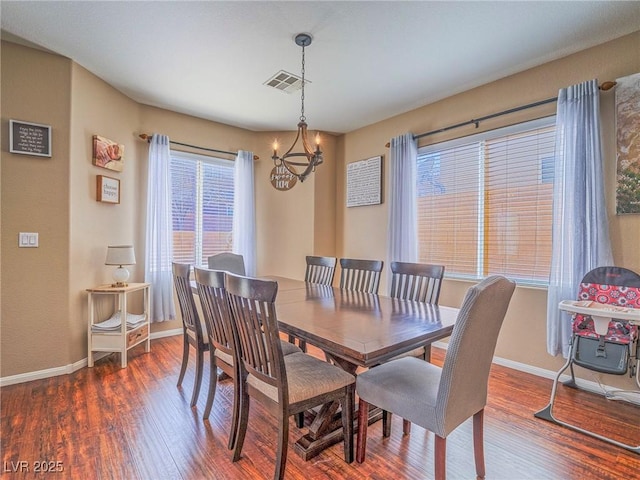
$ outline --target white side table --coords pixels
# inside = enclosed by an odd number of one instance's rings
[[[126,286],[120,287],[114,287],[110,285],[103,285],[87,289],[88,295],[88,309],[89,313],[88,326],[88,367],[93,367],[94,363],[93,352],[121,352],[121,367],[125,368],[127,364],[127,350],[146,341],[145,351],[150,352],[150,333],[149,329],[150,309],[150,283],[131,283]],[[96,319],[96,298],[109,294],[114,300],[114,313],[120,312],[120,324],[117,329],[105,331],[98,331],[92,327],[105,319]],[[127,303],[128,295],[137,292],[143,292],[143,313],[144,319],[132,327],[128,327],[126,319],[132,314],[127,311]]]

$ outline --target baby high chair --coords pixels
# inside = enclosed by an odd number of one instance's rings
[[[535,414],[535,416],[572,429],[635,452],[640,454],[640,447],[626,444],[555,418],[552,411],[558,382],[563,372],[570,368],[571,378],[563,384],[577,389],[574,372],[574,364],[600,373],[622,375],[629,373],[631,377],[635,376],[637,385],[640,389],[638,330],[640,323],[640,275],[630,270],[619,267],[608,266],[597,268],[587,273],[581,282],[577,301],[567,300],[560,302],[559,308],[573,314],[572,326],[573,332],[569,357],[554,379],[550,401],[546,407]]]

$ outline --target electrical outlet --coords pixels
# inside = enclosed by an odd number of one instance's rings
[[[19,232],[19,247],[24,248],[36,248],[39,246],[39,242],[38,233],[30,232]]]

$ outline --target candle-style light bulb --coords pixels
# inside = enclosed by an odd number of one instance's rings
[[[273,156],[276,157],[277,157],[277,153],[278,145],[277,141],[274,141],[272,147],[273,145]]]
[[[320,135],[319,133],[320,132],[316,133],[315,140],[316,145],[319,146],[321,142],[320,139]]]

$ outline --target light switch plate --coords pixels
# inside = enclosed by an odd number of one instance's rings
[[[39,246],[39,242],[38,233],[32,232],[19,232],[19,247],[24,248],[36,248]]]

